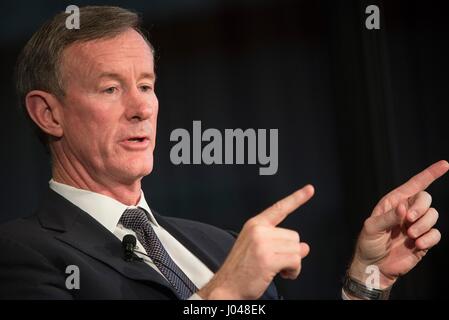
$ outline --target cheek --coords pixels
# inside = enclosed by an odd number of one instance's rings
[[[91,113],[86,115],[80,114],[73,115],[70,119],[67,135],[72,145],[78,146],[79,151],[93,156],[98,155],[103,156],[111,151],[109,151],[114,132],[111,124],[107,117],[97,114]]]
[[[102,131],[94,127],[87,123],[82,124],[78,122],[73,124],[72,131],[70,139],[72,144],[76,146],[82,154],[81,155],[82,157],[87,155],[90,157],[95,158],[95,154],[100,152],[99,148],[102,144]]]

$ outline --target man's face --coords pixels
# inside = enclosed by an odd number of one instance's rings
[[[156,140],[156,130],[158,107],[158,101],[154,90],[155,82],[153,55],[147,43],[135,30],[130,29],[114,38],[90,41],[85,43],[75,43],[64,50],[61,72],[64,84],[65,96],[62,101],[62,118],[63,136],[60,141],[64,155],[75,170],[84,170],[96,182],[127,184],[132,184],[151,172],[153,167],[153,152]]]

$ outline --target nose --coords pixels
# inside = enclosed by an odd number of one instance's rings
[[[129,91],[125,98],[124,102],[126,106],[126,118],[131,121],[141,121],[149,119],[152,115],[157,107],[157,98],[144,93],[136,88]]]

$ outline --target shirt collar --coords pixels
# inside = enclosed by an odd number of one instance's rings
[[[128,208],[134,208],[139,207],[147,211],[149,219],[154,225],[159,226],[150,209],[146,201],[142,189],[139,203],[135,206],[128,206],[112,198],[105,195],[93,192],[88,190],[80,189],[61,183],[54,181],[52,178],[49,182],[49,187],[54,191],[81,209],[86,212],[101,224],[108,230],[113,233],[124,211]]]

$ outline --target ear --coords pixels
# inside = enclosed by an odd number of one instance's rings
[[[50,135],[57,137],[62,137],[63,133],[63,129],[61,125],[62,117],[62,106],[56,97],[49,93],[39,90],[33,90],[28,93],[25,98],[26,106],[29,115],[34,122],[45,132]]]

